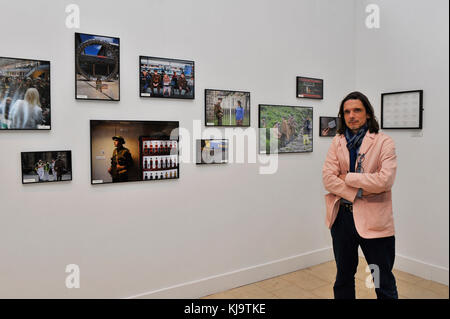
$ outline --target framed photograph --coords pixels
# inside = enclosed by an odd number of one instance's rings
[[[53,182],[66,181],[72,181],[72,166],[71,151],[42,151],[40,152],[22,152],[21,155],[22,177],[22,184]]]
[[[408,91],[385,93],[381,93],[381,129],[422,129],[423,105],[423,90],[414,90],[412,91]]]
[[[334,137],[337,133],[338,128],[339,124],[339,118],[337,117],[320,117],[319,120],[320,127],[319,132],[319,136],[326,137]]]
[[[75,98],[82,100],[95,100],[116,101],[120,101],[120,39],[113,37],[95,35],[80,33],[75,33]]]
[[[200,140],[196,140],[196,164],[223,164],[228,162],[228,140],[224,139],[202,139]]]
[[[250,93],[251,92],[218,90],[210,89],[205,89],[205,126],[233,126],[250,127]]]
[[[51,105],[50,82],[50,62],[40,60],[0,57],[0,130],[51,130]]]
[[[179,179],[179,154],[178,147],[179,135],[178,131],[179,121],[129,121],[107,120],[90,120],[91,149],[91,184],[99,184],[136,181],[172,179]]]
[[[259,148],[260,154],[291,153],[313,152],[313,107],[275,105],[269,105],[259,104]]]
[[[155,57],[139,56],[140,74],[140,97],[155,97],[166,98],[189,99],[195,99],[195,92],[194,61],[181,60]]]
[[[299,76],[295,79],[297,80],[296,87],[296,96],[300,98],[323,99],[323,80],[314,78],[302,77]]]

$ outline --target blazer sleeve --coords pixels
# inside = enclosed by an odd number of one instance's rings
[[[335,137],[332,142],[330,147],[323,167],[322,172],[323,183],[326,190],[333,194],[334,194],[351,202],[354,202],[356,196],[358,191],[358,188],[348,185],[342,180],[338,177],[340,174],[340,169],[338,157],[337,152],[337,137]]]
[[[392,188],[396,174],[397,164],[397,158],[395,150],[395,143],[391,138],[387,138],[382,144],[380,155],[381,168],[379,172],[373,173],[349,173],[346,177],[345,182],[348,186],[360,188],[371,193],[380,193],[388,191]]]

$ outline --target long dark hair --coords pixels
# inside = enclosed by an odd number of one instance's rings
[[[368,129],[370,133],[378,133],[379,129],[379,124],[376,119],[373,108],[369,100],[362,92],[355,91],[348,94],[342,101],[340,105],[339,114],[338,113],[339,123],[337,133],[340,134],[344,134],[347,127],[344,116],[344,103],[349,100],[360,100],[364,106],[367,114],[369,117],[367,120]]]

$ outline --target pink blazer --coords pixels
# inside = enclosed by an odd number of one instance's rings
[[[367,239],[392,236],[395,234],[392,207],[392,198],[391,189],[395,178],[397,165],[394,141],[388,136],[380,132],[376,134],[367,132],[360,147],[359,154],[366,154],[362,163],[363,173],[348,173],[344,182],[338,176],[349,171],[350,159],[349,152],[346,146],[347,142],[344,135],[335,136],[330,147],[322,170],[323,182],[325,188],[329,193],[325,195],[326,207],[326,225],[331,229],[339,210],[339,200],[343,198],[353,203],[353,215],[357,231],[360,236]],[[372,194],[358,198],[356,197],[359,187]]]

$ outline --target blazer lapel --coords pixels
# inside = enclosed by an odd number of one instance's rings
[[[364,138],[359,151],[359,154],[366,154],[370,148],[373,144],[375,137],[376,134],[374,133],[370,133],[368,130]]]
[[[345,161],[348,172],[350,169],[350,157],[349,152],[346,145],[347,145],[347,142],[345,137],[344,134],[341,134],[340,139],[340,151],[341,159],[342,157]]]

